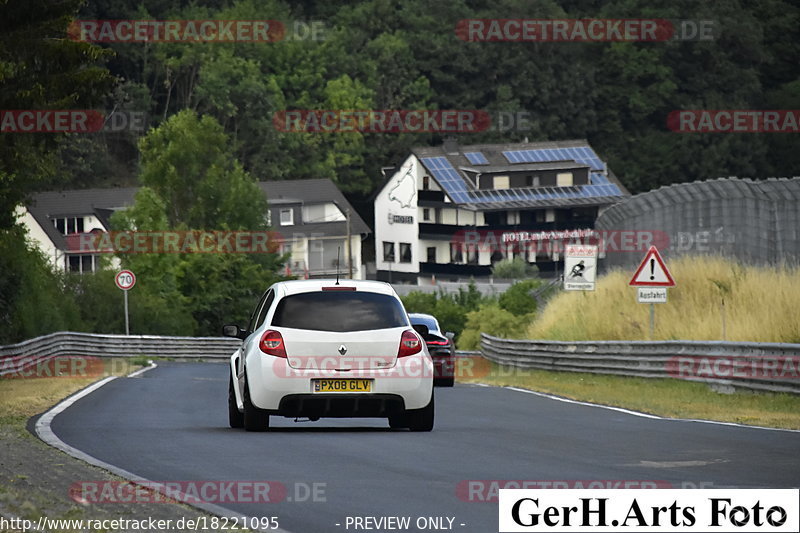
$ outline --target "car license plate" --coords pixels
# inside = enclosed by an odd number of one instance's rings
[[[313,392],[371,392],[372,380],[368,379],[316,379],[312,380]]]

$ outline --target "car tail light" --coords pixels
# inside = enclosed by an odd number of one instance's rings
[[[412,330],[405,330],[402,335],[398,352],[397,357],[403,357],[413,355],[419,353],[422,349],[422,343],[417,335]]]
[[[277,357],[286,358],[287,356],[282,336],[278,331],[272,330],[266,330],[262,336],[259,343],[259,348],[263,353]]]
[[[433,340],[431,341],[427,341],[428,346],[429,345],[442,346],[447,346],[449,343],[449,341],[437,341]]]

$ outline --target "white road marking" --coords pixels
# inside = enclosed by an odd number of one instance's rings
[[[499,387],[500,388],[520,392],[567,403],[615,411],[634,416],[651,419],[667,421],[686,422],[691,422],[742,428],[785,432],[800,433],[800,430],[792,429],[767,427],[728,422],[700,419],[693,419],[664,417],[618,407],[575,400],[551,394],[514,387]],[[477,383],[472,385],[484,387],[493,387],[493,385]]]

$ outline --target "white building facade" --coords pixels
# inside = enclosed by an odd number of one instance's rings
[[[450,140],[440,147],[415,148],[399,166],[384,172],[386,180],[374,198],[375,219],[374,224],[377,280],[417,283],[434,278],[455,279],[490,276],[492,265],[503,259],[521,257],[544,273],[557,271],[561,259],[558,243],[575,240],[593,228],[600,210],[630,196],[585,140],[558,142],[460,146]]]

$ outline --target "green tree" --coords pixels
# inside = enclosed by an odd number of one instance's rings
[[[138,191],[133,207],[113,214],[112,223],[115,229],[145,231],[236,230],[266,230],[267,203],[259,186],[230,154],[231,141],[218,122],[211,116],[198,117],[193,111],[185,110],[173,116],[142,139],[142,188]],[[176,307],[177,318],[152,327],[172,329],[186,328],[182,334],[218,335],[222,324],[228,322],[244,322],[258,296],[273,282],[281,278],[277,273],[284,258],[272,252],[253,254],[232,252],[228,253],[161,253],[121,255],[122,264],[137,273],[137,288],[141,285],[144,293],[140,300],[157,314],[160,310],[157,299]]]
[[[63,279],[51,266],[35,245],[26,238],[24,230],[20,225],[0,231],[0,344],[7,344],[56,331],[79,330],[83,327],[79,308],[73,299],[63,292]]]
[[[201,117],[191,110],[184,110],[171,117],[157,128],[152,130],[140,141],[141,161],[141,183],[152,190],[163,202],[169,227],[174,228],[182,226],[194,229],[262,229],[266,227],[266,201],[256,182],[244,170],[239,162],[231,156],[230,140],[219,123],[211,116]]]
[[[0,110],[87,109],[100,102],[112,87],[113,79],[108,71],[98,64],[110,54],[101,48],[87,43],[73,41],[67,38],[67,28],[78,11],[81,0],[67,0],[59,2],[8,0],[3,3],[3,15],[0,24]],[[29,194],[55,179],[57,166],[56,148],[65,135],[53,133],[26,133],[22,134],[2,133],[0,137],[0,230],[11,228],[14,223],[13,213],[15,206]]]

